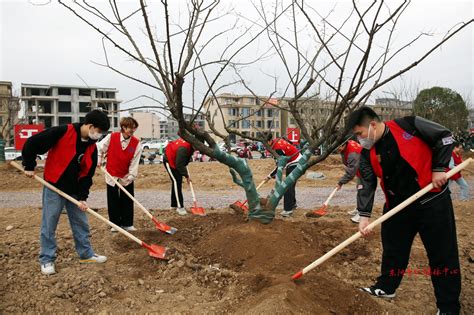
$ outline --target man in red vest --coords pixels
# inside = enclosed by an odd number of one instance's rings
[[[103,156],[107,156],[106,170],[112,176],[133,196],[134,194],[134,181],[138,174],[138,166],[142,150],[139,139],[133,135],[138,127],[138,123],[133,117],[123,117],[120,122],[121,131],[112,133],[108,135],[98,143],[99,155],[99,165],[102,162]],[[107,186],[107,200],[108,212],[110,221],[123,228],[128,231],[137,231],[133,224],[134,209],[133,200],[128,197],[114,182],[107,174],[105,178]],[[114,228],[110,228],[112,232],[117,232]]]
[[[194,150],[191,144],[180,138],[176,140],[169,142],[165,149],[165,153],[163,157],[163,163],[166,170],[167,171],[172,182],[171,193],[171,209],[176,210],[179,215],[186,215],[187,211],[184,207],[182,191],[182,178],[185,177],[188,183],[191,181],[189,174],[187,170],[187,166]]]
[[[372,232],[368,228],[378,177],[386,198],[384,213],[393,208],[432,182],[434,189],[382,224],[381,232],[383,250],[381,268],[381,274],[373,286],[360,289],[374,296],[385,298],[393,298],[407,268],[413,239],[419,233],[427,253],[429,261],[429,270],[434,288],[438,309],[441,314],[459,314],[460,308],[459,298],[461,286],[460,268],[453,210],[445,169],[448,165],[454,141],[451,132],[442,126],[417,116],[405,117],[383,123],[371,108],[365,106],[351,113],[347,125],[359,139],[359,143],[366,149],[362,151],[359,166],[363,188],[358,190],[363,205],[359,208],[360,217],[359,230],[365,237]]]
[[[451,177],[450,179],[450,183],[455,182],[459,185],[460,189],[460,200],[463,201],[468,201],[469,199],[469,186],[464,178],[461,173],[462,172],[459,172]],[[448,170],[453,168],[463,162],[461,156],[462,144],[458,142],[455,142],[455,145],[453,150],[451,159],[449,164],[449,168]]]
[[[267,142],[278,154],[290,157],[285,167],[286,169],[286,177],[296,168],[298,162],[302,157],[297,148],[288,141],[284,139],[280,138],[272,139],[272,135],[270,132],[267,137]],[[280,213],[284,217],[288,217],[292,216],[293,212],[297,207],[296,200],[296,183],[287,189],[284,195],[284,210]],[[269,178],[275,178],[278,168],[276,167],[268,177]]]
[[[110,127],[109,119],[103,111],[93,110],[86,115],[83,123],[76,123],[49,128],[29,138],[22,149],[23,164],[27,176],[33,177],[35,173],[36,161],[36,155],[48,153],[44,171],[44,179],[59,189],[81,202],[81,208],[77,206],[47,187],[43,187],[43,201],[41,231],[40,237],[41,247],[39,259],[42,273],[46,275],[55,274],[56,244],[55,234],[61,211],[65,205],[66,208],[76,247],[81,263],[104,263],[108,258],[98,255],[94,252],[90,243],[90,234],[87,216],[85,212],[88,207],[86,202],[97,163],[97,153],[96,142]]]

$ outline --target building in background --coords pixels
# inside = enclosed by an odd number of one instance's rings
[[[27,84],[22,82],[21,87],[21,100],[24,111],[25,120],[27,124],[44,124],[45,128],[77,122],[83,122],[86,114],[90,111],[96,109],[102,109],[107,112],[110,118],[111,126],[110,131],[119,131],[119,121],[120,101],[117,97],[118,91],[114,88],[87,87],[83,86],[53,85]]]
[[[214,127],[218,132],[227,135],[225,128],[226,126],[248,136],[255,137],[260,133],[265,132],[271,132],[274,137],[279,137],[285,134],[287,125],[287,116],[278,108],[279,102],[276,98],[258,97],[251,95],[239,95],[228,93],[218,94],[215,99],[210,97],[205,102],[204,109],[209,111],[213,119]],[[213,133],[208,121],[205,121],[205,130],[210,132],[215,140],[222,140]],[[241,138],[232,134],[229,137],[231,142],[235,142]],[[219,110],[219,105],[222,110]]]
[[[14,136],[13,130],[13,126],[17,123],[18,119],[18,114],[20,107],[19,98],[13,95],[12,88],[12,82],[8,81],[0,81],[0,139],[5,140],[7,146],[13,146]]]
[[[139,126],[134,135],[140,139],[147,139],[145,140],[154,139],[158,139],[162,137],[161,128],[161,124],[160,117],[156,113],[144,110],[137,110],[133,111],[130,111],[130,115],[138,122]]]
[[[172,140],[178,138],[179,125],[176,119],[170,115],[164,119],[160,123],[160,130],[161,138]],[[205,128],[205,116],[199,112],[193,122],[195,126],[196,124],[200,128]],[[194,114],[184,113],[184,117],[185,121],[190,122],[195,115]]]
[[[396,98],[377,98],[375,101],[375,105],[370,105],[374,110],[378,114],[382,121],[386,121],[391,120],[402,117],[407,116],[413,115],[413,101],[403,101]]]

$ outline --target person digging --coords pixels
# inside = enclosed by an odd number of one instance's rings
[[[360,143],[364,149],[361,153],[359,168],[363,187],[357,190],[361,200],[359,230],[364,237],[372,232],[367,228],[371,214],[378,177],[386,200],[383,209],[384,214],[403,202],[422,188],[432,183],[434,188],[406,208],[383,223],[381,228],[382,248],[381,274],[374,285],[360,289],[373,296],[384,298],[394,298],[409,262],[410,252],[414,237],[419,233],[428,256],[430,273],[439,314],[459,314],[460,310],[459,298],[461,289],[461,279],[454,213],[445,170],[448,166],[454,144],[451,132],[441,125],[417,116],[413,116],[382,122],[378,116],[371,108],[364,106],[350,114],[347,127],[358,137]]]
[[[58,126],[49,128],[29,138],[24,145],[22,152],[24,170],[28,177],[35,177],[36,155],[48,153],[44,170],[44,179],[57,188],[78,200],[82,206],[76,205],[48,187],[43,187],[42,204],[42,217],[40,237],[41,248],[39,258],[41,273],[48,275],[56,273],[55,266],[57,244],[55,234],[62,208],[65,206],[73,235],[76,249],[81,263],[105,263],[107,257],[96,254],[91,246],[88,219],[86,213],[88,206],[86,202],[92,182],[97,163],[97,153],[96,142],[110,127],[109,119],[103,111],[93,110],[86,115],[84,122]]]

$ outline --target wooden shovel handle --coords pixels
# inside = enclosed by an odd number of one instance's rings
[[[100,167],[101,171],[113,181],[129,198],[138,205],[141,210],[151,219],[153,219],[153,215],[130,193],[126,190],[124,186],[119,183],[113,176],[109,174],[105,167]]]
[[[433,189],[433,184],[431,183],[407,199],[403,202],[380,217],[368,225],[367,228],[371,229],[388,219],[424,195],[428,192]],[[301,271],[293,276],[295,280],[324,262],[347,246],[362,236],[362,235],[359,231],[353,235],[318,259],[306,267]],[[469,158],[468,159],[451,170],[446,174],[448,179],[460,171],[464,168],[474,159]]]
[[[123,234],[139,244],[141,246],[143,242],[130,233],[121,228],[89,208],[87,208],[87,212],[110,226],[114,228],[119,232]],[[54,191],[66,199],[75,204],[79,207],[83,205],[78,201],[72,197],[57,188],[40,177],[36,175],[33,177],[43,185]],[[21,171],[24,172],[23,168],[17,163],[12,160],[9,164]]]
[[[333,197],[337,191],[338,190],[337,186],[331,193],[324,203],[324,205],[328,206],[328,205],[330,201]]]

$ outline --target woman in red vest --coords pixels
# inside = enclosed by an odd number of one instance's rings
[[[111,133],[98,143],[99,153],[99,165],[105,155],[106,157],[106,170],[112,176],[133,196],[134,194],[134,181],[138,174],[138,167],[142,149],[139,139],[133,135],[138,127],[138,123],[133,117],[123,117],[120,122],[121,131]],[[107,174],[105,178],[107,186],[107,200],[108,212],[110,221],[123,228],[128,231],[137,231],[133,224],[134,208],[133,202],[114,182]],[[110,228],[112,232],[117,232],[114,228]]]
[[[463,177],[461,173],[462,172],[459,172],[451,177],[450,180],[450,185],[452,181],[456,182],[460,187],[460,200],[463,201],[468,201],[469,199],[469,187],[466,181]],[[455,144],[449,166],[449,170],[460,164],[463,162],[461,155],[462,146],[459,142],[455,142]]]
[[[442,126],[417,116],[404,117],[383,123],[371,108],[365,106],[350,114],[347,127],[358,137],[363,148],[360,159],[359,166],[363,187],[357,190],[361,200],[359,231],[364,236],[370,235],[371,230],[367,228],[373,205],[378,177],[386,198],[384,209],[384,214],[432,182],[435,188],[383,223],[381,228],[382,244],[383,249],[381,267],[381,274],[374,285],[360,289],[374,296],[392,299],[407,269],[412,243],[417,233],[421,236],[429,261],[429,268],[422,268],[430,273],[438,309],[440,314],[459,314],[460,310],[459,298],[461,287],[461,280],[456,230],[452,203],[445,170],[449,163],[454,142],[451,132]]]
[[[179,215],[186,215],[187,211],[184,207],[184,202],[182,192],[182,178],[185,177],[188,183],[191,181],[189,174],[187,170],[187,166],[191,158],[193,151],[193,146],[182,138],[177,138],[179,139],[169,142],[165,149],[165,153],[163,157],[163,164],[172,182],[171,189],[171,209],[176,211]]]
[[[76,123],[52,127],[45,130],[29,138],[26,142],[22,151],[23,165],[27,176],[31,177],[35,175],[36,155],[48,153],[44,171],[44,179],[57,188],[73,197],[81,203],[80,207],[69,201],[54,191],[46,187],[43,188],[43,201],[41,229],[40,236],[41,248],[39,257],[41,273],[48,275],[56,273],[55,267],[56,253],[56,229],[62,209],[66,208],[75,244],[75,248],[79,255],[81,263],[104,263],[108,257],[95,254],[90,242],[90,232],[86,211],[88,207],[86,203],[97,163],[96,141],[109,129],[110,125],[109,119],[106,114],[98,110],[93,110],[86,115],[83,123]]]

